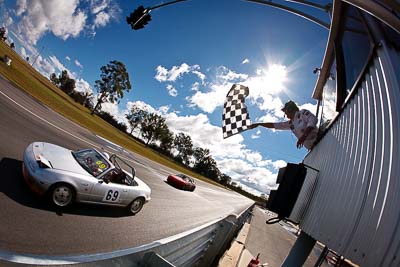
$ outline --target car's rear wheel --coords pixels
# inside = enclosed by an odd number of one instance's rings
[[[50,192],[51,202],[52,200],[53,204],[59,207],[65,207],[71,205],[74,199],[75,193],[74,189],[70,185],[62,183],[53,186]]]
[[[142,208],[144,204],[145,201],[144,198],[140,197],[135,199],[134,199],[128,207],[131,214],[132,213],[134,215],[138,213]]]

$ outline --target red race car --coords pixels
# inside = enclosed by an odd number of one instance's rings
[[[178,174],[174,175],[169,175],[166,182],[175,187],[183,190],[194,191],[196,187],[195,181],[191,178],[183,174]]]

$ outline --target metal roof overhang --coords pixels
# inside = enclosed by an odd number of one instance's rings
[[[329,76],[332,63],[334,59],[334,43],[337,36],[340,22],[341,18],[341,6],[343,1],[354,6],[375,17],[380,20],[399,33],[400,33],[400,19],[390,11],[384,7],[375,2],[371,0],[335,0],[333,6],[332,17],[332,21],[330,27],[330,31],[327,44],[323,61],[318,79],[313,92],[312,97],[317,100],[322,100],[323,87],[324,87],[326,81]],[[389,7],[395,10],[395,6]]]

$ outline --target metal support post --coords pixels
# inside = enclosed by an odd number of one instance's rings
[[[329,251],[328,247],[326,246],[325,246],[318,259],[314,266],[315,267],[320,267],[325,260],[327,255],[328,255]]]
[[[282,267],[286,267],[303,266],[304,262],[306,261],[316,242],[317,241],[304,232],[301,232],[295,243],[285,260],[281,266]]]

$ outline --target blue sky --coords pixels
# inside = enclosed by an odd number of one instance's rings
[[[143,29],[134,32],[124,19],[139,5],[149,7],[164,3],[159,1],[69,0],[20,0],[14,1],[0,0],[1,12],[0,24],[8,29],[8,39],[16,44],[16,51],[24,57],[29,56],[31,61],[36,59],[34,67],[47,77],[53,72],[59,73],[65,68],[77,82],[77,89],[83,91],[94,91],[94,81],[100,78],[100,67],[112,60],[119,60],[125,64],[130,76],[132,89],[118,105],[103,105],[104,109],[123,121],[125,113],[133,103],[140,104],[152,111],[161,113],[166,119],[170,129],[177,133],[182,132],[191,136],[195,147],[209,148],[221,171],[229,175],[244,188],[256,194],[274,188],[278,168],[284,166],[286,162],[300,162],[307,151],[295,148],[296,138],[290,132],[274,131],[263,128],[253,129],[223,140],[221,128],[222,108],[225,96],[233,83],[239,83],[250,87],[250,93],[246,101],[252,121],[279,121],[284,119],[280,108],[289,98],[315,113],[316,103],[311,96],[317,77],[312,71],[321,64],[328,35],[328,30],[292,14],[268,6],[237,0],[190,0],[151,11],[152,21]],[[328,22],[329,16],[320,10],[283,1],[275,1],[300,9]],[[331,1],[317,1],[326,3]]]

